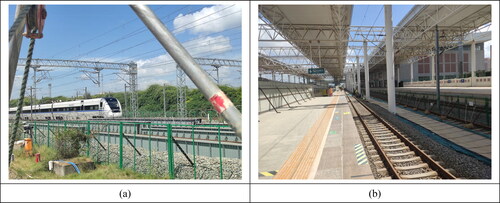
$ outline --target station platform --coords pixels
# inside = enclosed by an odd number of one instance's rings
[[[440,90],[442,94],[454,95],[472,95],[487,96],[491,96],[491,87],[440,87]],[[436,91],[436,87],[397,87],[395,88],[397,92],[414,92],[431,93],[435,93]],[[371,86],[370,90],[373,91],[387,91],[387,88],[372,88]]]
[[[301,104],[295,104],[290,108],[279,108],[280,113],[270,112],[263,113],[259,117],[259,178],[264,179],[374,179],[362,145],[344,92],[335,92],[332,97],[317,97]]]
[[[475,153],[485,157],[491,160],[491,138],[488,137],[459,126],[454,125],[446,122],[442,122],[433,118],[427,116],[408,109],[397,106],[397,114],[402,117],[418,125],[427,129],[435,134],[464,148]],[[387,109],[387,103],[377,100],[372,99],[370,102],[379,106],[383,108]]]

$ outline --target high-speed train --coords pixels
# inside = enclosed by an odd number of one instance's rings
[[[93,118],[114,118],[122,116],[122,110],[120,102],[115,98],[96,98],[94,99],[90,99],[56,103],[33,105],[33,109],[29,106],[22,107],[21,118],[23,120],[85,120]],[[17,108],[9,108],[9,119],[15,119],[16,112]]]

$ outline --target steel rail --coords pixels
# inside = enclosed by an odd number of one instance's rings
[[[425,153],[405,137],[391,125],[363,103],[356,99],[360,105],[364,107],[368,111],[389,130],[399,139],[414,152],[417,156],[421,158],[423,162],[428,164],[430,168],[438,173],[439,177],[446,179],[457,179],[457,177],[452,174],[440,165],[428,155]],[[353,104],[353,108],[362,122],[363,126],[368,130],[366,125],[355,107]],[[350,103],[352,103],[349,97],[347,97]],[[378,142],[374,142],[374,147],[377,143],[378,146]],[[369,133],[371,140],[373,136]],[[383,157],[387,158],[384,152]],[[387,161],[390,162],[388,158]]]
[[[385,166],[388,171],[390,176],[394,179],[402,179],[402,178],[395,168],[395,167],[387,156],[378,142],[375,138],[372,132],[365,122],[361,115],[355,107],[349,96],[346,96],[357,115],[368,135],[373,145],[381,158],[381,160]]]

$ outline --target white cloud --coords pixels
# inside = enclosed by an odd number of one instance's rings
[[[204,37],[193,40],[183,44],[187,49],[188,52],[194,57],[201,56],[209,54],[217,54],[226,52],[232,49],[229,38],[224,36],[218,36],[214,37]],[[141,78],[156,76],[163,76],[175,74],[176,64],[168,53],[162,55],[151,58],[137,61],[138,69],[138,74],[139,80],[143,81]]]
[[[175,18],[173,22],[176,34],[181,33],[187,30],[193,34],[208,34],[225,30],[236,26],[241,25],[241,5],[217,5],[215,6],[207,7],[197,12],[189,14],[180,14]]]
[[[187,47],[188,52],[193,56],[200,55],[223,53],[227,51],[231,50],[232,47],[230,43],[230,38],[225,36],[219,35],[220,36],[212,37],[205,37],[199,38],[195,40],[184,43],[184,46]]]

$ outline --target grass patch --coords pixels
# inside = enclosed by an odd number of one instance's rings
[[[46,146],[34,146],[34,150],[33,154],[40,153],[42,162],[36,163],[35,160],[35,156],[30,156],[24,153],[24,149],[14,150],[15,160],[11,164],[9,172],[9,178],[12,179],[156,179],[160,178],[152,175],[146,175],[135,172],[130,169],[121,169],[116,165],[104,165],[96,164],[96,170],[85,171],[80,174],[75,173],[65,176],[59,176],[48,170],[48,160],[57,160],[57,151]],[[73,161],[78,160],[89,159],[86,157],[76,157],[71,159]]]

